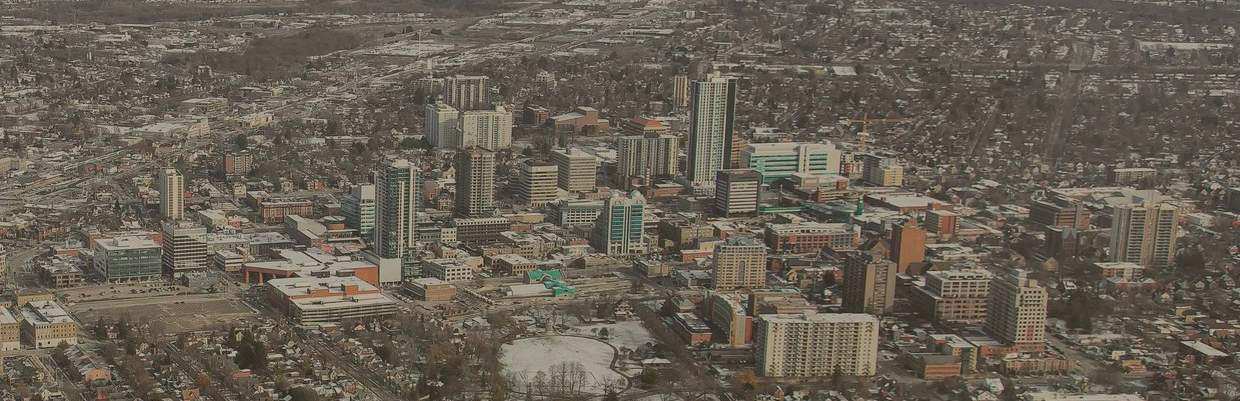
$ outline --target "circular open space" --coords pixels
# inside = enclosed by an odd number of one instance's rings
[[[604,394],[609,385],[618,392],[626,387],[627,378],[610,368],[615,354],[614,349],[610,345],[594,339],[569,336],[545,336],[519,339],[505,344],[501,348],[501,360],[504,365],[505,374],[513,379],[512,388],[516,391],[525,392],[527,384],[535,391],[554,391],[562,386],[574,386],[572,390],[593,394]],[[541,385],[543,389],[533,388]],[[539,372],[543,372],[540,379]]]

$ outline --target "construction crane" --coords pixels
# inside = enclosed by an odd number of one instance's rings
[[[862,127],[860,132],[858,134],[860,145],[859,151],[864,152],[867,142],[871,141],[869,128],[872,123],[881,122],[902,122],[910,120],[906,118],[882,118],[870,119],[868,113],[863,114],[862,119],[848,119],[848,123],[861,123]]]

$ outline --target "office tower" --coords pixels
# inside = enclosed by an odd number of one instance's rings
[[[762,174],[763,183],[769,184],[779,179],[791,177],[795,173],[802,173],[819,175],[838,174],[841,161],[841,153],[833,144],[807,143],[760,143],[746,145],[740,155],[740,167],[752,169]]]
[[[1046,198],[1034,200],[1031,204],[1029,217],[1031,221],[1049,227],[1072,228],[1078,230],[1087,230],[1090,226],[1090,212],[1083,202],[1052,190]]]
[[[645,200],[639,191],[633,191],[627,196],[618,191],[613,191],[610,197],[604,202],[604,206],[593,227],[591,238],[591,245],[596,249],[610,255],[619,255],[640,254],[645,252],[643,233],[645,206]]]
[[[518,195],[523,202],[532,206],[540,206],[555,201],[557,197],[557,190],[558,169],[555,164],[543,161],[527,160],[519,164],[518,187]]]
[[[716,174],[715,187],[715,199],[714,208],[719,215],[726,217],[737,215],[749,215],[756,214],[758,203],[758,194],[761,184],[761,177],[757,172],[747,169],[733,169],[731,170],[721,170]]]
[[[891,240],[890,259],[897,264],[899,273],[903,273],[907,271],[910,264],[923,262],[925,260],[926,242],[927,235],[925,230],[918,227],[915,221],[909,221],[904,223],[894,225],[892,229]]]
[[[495,151],[511,146],[512,140],[512,113],[502,107],[496,107],[492,110],[473,110],[460,113],[460,119],[458,128],[462,148],[474,146],[480,147]]]
[[[980,323],[985,321],[992,276],[988,271],[979,269],[971,270],[931,271],[925,274],[925,285],[914,288],[910,296],[910,303],[924,316],[938,322],[965,323]]]
[[[460,111],[482,110],[491,108],[489,78],[485,76],[469,76],[458,75],[444,79],[442,98],[447,104]]]
[[[686,178],[696,186],[707,186],[714,177],[716,172],[729,167],[734,125],[735,109],[736,79],[713,73],[704,80],[692,82],[691,89],[692,106],[690,112],[690,122],[688,150],[688,165],[686,169]]]
[[[1038,284],[1037,280],[1028,278],[1025,271],[1015,270],[996,276],[991,282],[985,327],[1000,341],[1027,351],[1042,351],[1045,338],[1045,328],[1047,316],[1048,295],[1046,289]]]
[[[343,197],[341,204],[342,211],[348,228],[355,229],[364,238],[370,237],[373,233],[376,219],[376,186],[372,184],[361,184],[353,187],[351,192]]]
[[[934,233],[940,236],[947,237],[955,235],[959,229],[960,222],[958,214],[947,210],[931,210],[926,212],[925,223],[927,232]]]
[[[456,162],[456,194],[455,201],[456,205],[455,214],[459,217],[490,217],[494,214],[495,174],[495,153],[490,150],[478,147],[472,147],[458,152]]]
[[[451,149],[462,148],[461,134],[457,131],[460,117],[460,112],[444,101],[433,101],[425,105],[425,124],[424,131],[426,139],[432,146],[440,148]]]
[[[847,257],[844,265],[843,300],[843,308],[844,312],[879,314],[890,312],[894,304],[896,277],[896,264],[878,256],[862,252],[855,252]]]
[[[416,239],[416,215],[419,198],[418,172],[415,166],[405,159],[388,160],[381,166],[375,176],[375,205],[374,247],[381,258],[391,258],[412,259],[412,253]]]
[[[672,102],[675,109],[680,110],[689,106],[690,98],[690,81],[688,75],[675,75],[673,82],[673,91]]]
[[[164,274],[176,279],[205,273],[208,263],[207,240],[206,242],[207,228],[184,221],[171,221],[163,224],[162,243],[162,262]]]
[[[801,314],[760,314],[754,324],[754,351],[759,374],[769,377],[830,377],[838,373],[849,376],[870,376],[876,374],[878,354],[879,320],[873,315],[852,313],[830,314],[805,313]]]
[[[624,136],[617,138],[617,174],[618,181],[623,182],[631,177],[639,177],[648,181],[654,178],[674,176],[678,170],[678,156],[679,150],[677,137],[670,135],[663,135],[652,132],[648,134]]]
[[[718,245],[714,250],[712,270],[713,276],[713,288],[717,290],[756,289],[766,287],[766,265],[767,249],[765,245],[756,239],[747,237],[729,238],[726,243]]]
[[[593,191],[596,187],[597,163],[596,157],[577,148],[554,149],[551,154],[551,158],[558,168],[558,176],[557,181],[559,188],[572,192]]]
[[[862,155],[863,163],[863,174],[864,180],[867,184],[875,186],[898,187],[902,185],[903,179],[903,167],[895,157],[884,157],[870,154]]]
[[[161,217],[166,220],[180,220],[184,218],[184,176],[174,168],[164,168],[159,170],[157,178],[160,195],[160,207]]]
[[[1137,203],[1114,205],[1113,210],[1109,262],[1133,262],[1152,269],[1173,266],[1176,249],[1180,211],[1175,205],[1168,203],[1160,203],[1150,200],[1143,200]]]

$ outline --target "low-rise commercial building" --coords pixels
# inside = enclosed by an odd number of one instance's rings
[[[696,346],[707,344],[711,341],[712,335],[710,327],[700,319],[690,313],[678,313],[672,317],[671,328],[687,345]]]
[[[453,283],[464,282],[472,280],[474,276],[473,268],[463,263],[459,259],[445,258],[443,259],[430,259],[423,262],[423,270],[427,275],[449,283]]]
[[[95,248],[96,252],[93,260],[95,269],[107,280],[111,282],[117,282],[156,279],[162,276],[162,245],[145,236],[123,236],[125,237],[105,238],[96,240]]]
[[[847,223],[827,223],[803,222],[782,224],[771,223],[766,225],[764,232],[764,239],[773,254],[782,252],[801,253],[818,252],[826,248],[837,250],[843,250],[854,249],[860,241],[860,232]]]
[[[356,277],[374,286],[380,285],[380,267],[374,263],[364,260],[356,260],[349,257],[339,257],[314,250],[306,251],[282,250],[278,253],[282,260],[243,263],[241,267],[242,280],[247,283],[260,284],[272,279],[302,277]]]
[[[410,280],[405,287],[409,293],[418,299],[430,302],[442,302],[449,301],[456,295],[456,289],[454,285],[437,278],[428,277]]]
[[[350,318],[367,318],[388,315],[396,312],[397,304],[382,294],[378,288],[357,277],[304,277],[272,279],[265,282],[270,302],[279,310],[296,323],[305,324],[331,323]]]
[[[512,229],[512,221],[503,217],[485,217],[483,218],[458,218],[453,220],[453,225],[456,232],[456,240],[461,243],[467,245],[482,245],[496,243],[503,239],[502,233]]]
[[[1098,262],[1093,264],[1094,270],[1104,279],[1117,278],[1126,282],[1133,282],[1140,281],[1144,276],[1144,267],[1138,264],[1130,262]]]
[[[15,351],[20,349],[21,331],[21,326],[15,316],[11,313],[7,307],[0,306],[0,351]]]
[[[21,316],[21,335],[27,344],[36,348],[51,348],[63,343],[75,346],[78,342],[78,324],[61,305],[53,301],[33,301],[19,307],[19,312]]]
[[[522,276],[536,268],[537,264],[525,257],[518,255],[509,254],[507,255],[500,255],[493,257],[493,263],[492,270],[497,274],[507,276]]]
[[[268,224],[274,224],[283,223],[285,219],[288,215],[310,216],[314,214],[314,205],[312,201],[303,199],[289,198],[273,198],[265,198],[258,202],[258,207],[259,217],[262,222]]]
[[[83,271],[84,263],[76,257],[70,257],[52,256],[52,257],[38,264],[36,270],[41,281],[48,286],[54,288],[70,288],[82,286],[85,282]]]

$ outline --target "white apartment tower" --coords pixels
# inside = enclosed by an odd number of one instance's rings
[[[679,147],[677,137],[670,135],[652,134],[654,135],[635,135],[619,137],[616,142],[617,154],[617,177],[621,182],[630,177],[640,177],[647,180],[653,178],[674,176],[678,171],[678,159]]]
[[[345,218],[346,226],[357,230],[362,237],[368,237],[373,233],[376,217],[376,186],[372,184],[360,184],[353,187],[350,193],[342,198],[342,213]]]
[[[378,251],[379,256],[385,258],[407,258],[415,245],[416,237],[416,211],[419,200],[418,174],[414,165],[403,159],[386,161],[375,175],[375,200],[376,204],[374,228],[374,246]]]
[[[457,131],[457,127],[460,116],[460,112],[444,101],[435,101],[425,104],[425,115],[424,132],[427,140],[433,147],[452,149],[462,147],[460,135]]]
[[[509,147],[512,143],[512,130],[513,122],[512,113],[502,106],[489,110],[473,110],[460,113],[460,120],[458,125],[459,137],[461,141],[460,147],[464,148],[475,146],[495,151]]]
[[[709,75],[703,80],[693,82],[691,86],[691,101],[688,149],[688,164],[686,168],[686,178],[695,186],[708,186],[715,177],[715,172],[729,167],[735,115],[736,79],[723,76],[716,72]]]

